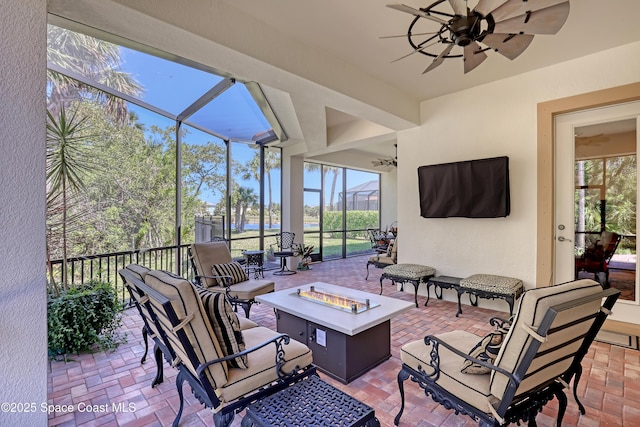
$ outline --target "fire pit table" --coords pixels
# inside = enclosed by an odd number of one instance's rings
[[[412,308],[414,303],[325,283],[317,282],[258,296],[255,300],[276,308],[277,330],[307,345],[313,352],[314,363],[320,371],[346,384],[391,357],[390,320],[397,315]]]

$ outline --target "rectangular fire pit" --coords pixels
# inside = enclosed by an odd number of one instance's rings
[[[276,308],[277,330],[309,346],[313,353],[314,364],[324,373],[344,383],[348,383],[385,360],[391,356],[390,327],[390,319],[399,314],[413,307],[413,303],[383,296],[325,283],[316,282],[296,289],[288,289],[258,296],[255,300]],[[319,294],[321,300],[329,295],[344,299],[336,308],[323,301],[310,300],[307,294]]]
[[[299,289],[293,294],[300,298],[329,307],[356,314],[379,306],[380,304],[371,302],[370,298],[359,299],[355,297],[340,294],[322,289],[316,289],[315,285],[310,285],[308,290]]]

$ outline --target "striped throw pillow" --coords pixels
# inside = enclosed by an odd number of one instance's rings
[[[211,325],[225,357],[245,350],[245,345],[237,314],[233,310],[224,293],[210,291],[204,288],[196,287],[198,293],[200,297]],[[242,369],[248,369],[248,357],[245,355],[234,358],[228,361],[231,366]]]
[[[248,276],[243,267],[236,261],[229,262],[231,263],[215,264],[212,267],[212,274],[215,276],[231,276],[231,284],[234,284],[248,280],[249,280]],[[217,282],[219,286],[225,286],[225,280],[221,278],[217,278]]]
[[[506,323],[501,327],[483,337],[479,343],[469,352],[469,355],[485,362],[493,364],[497,356],[505,337],[509,331],[510,325]],[[491,372],[491,369],[468,360],[464,360],[461,372],[468,374],[486,374]]]

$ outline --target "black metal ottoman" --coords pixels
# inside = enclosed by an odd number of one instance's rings
[[[343,427],[354,427],[358,426],[379,427],[380,423],[375,416],[375,412],[372,408],[325,382],[316,375],[312,375],[280,391],[250,405],[246,409],[246,413],[241,423],[242,427],[260,426],[264,427],[268,426]]]
[[[512,316],[515,301],[524,291],[523,281],[520,279],[509,277],[486,274],[476,274],[461,280],[458,289],[459,312],[456,316],[461,313],[460,298],[463,293],[469,293],[469,299],[472,306],[477,306],[478,302],[478,298],[495,299],[503,299],[509,304],[510,316]],[[474,296],[475,300],[471,298]]]
[[[418,308],[417,296],[418,288],[421,283],[424,283],[427,288],[427,299],[429,293],[428,284],[428,280],[435,275],[436,270],[432,267],[416,264],[411,264],[405,263],[403,264],[396,264],[385,267],[380,278],[380,294],[382,294],[383,287],[382,283],[383,279],[390,279],[394,283],[411,283],[414,287],[415,292],[414,294],[415,304]]]

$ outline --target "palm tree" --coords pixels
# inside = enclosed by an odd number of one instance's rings
[[[90,36],[51,25],[48,25],[48,38],[47,61],[72,72],[80,74],[95,82],[102,84],[125,94],[134,96],[142,93],[142,88],[130,74],[121,70],[121,54],[119,46]],[[126,123],[129,119],[127,104],[125,100],[87,86],[80,82],[48,69],[48,108],[56,117],[62,108],[69,108],[71,102],[86,97],[94,98],[104,105],[108,113],[119,123]]]
[[[91,171],[94,165],[86,149],[86,144],[92,137],[87,131],[87,116],[78,117],[76,109],[68,115],[63,106],[56,117],[51,112],[47,111],[46,175],[47,183],[47,216],[49,220],[54,218],[57,211],[61,216],[60,222],[63,256],[62,283],[63,288],[67,289],[67,229],[72,218],[68,214],[68,207],[73,197],[84,190],[83,175]],[[53,275],[50,282],[54,285],[54,289],[58,292]]]
[[[253,189],[248,187],[237,186],[232,195],[232,202],[235,208],[234,217],[235,230],[238,233],[244,232],[244,227],[246,220],[246,212],[251,204],[255,204],[257,201],[257,197]]]
[[[280,169],[281,162],[277,151],[266,149],[264,152],[265,175],[267,180],[268,202],[267,212],[268,216],[268,228],[271,229],[273,224],[273,204],[272,187],[271,172]],[[246,180],[253,178],[258,182],[260,178],[260,152],[256,152],[251,160],[247,164],[247,168],[242,178]]]
[[[336,186],[338,177],[339,177],[341,169],[336,167],[329,167],[325,168],[325,174],[327,173],[329,169],[330,169],[333,174],[332,178],[332,182],[330,196],[330,202],[329,206],[331,211],[334,211],[335,209],[334,201],[335,195]]]

